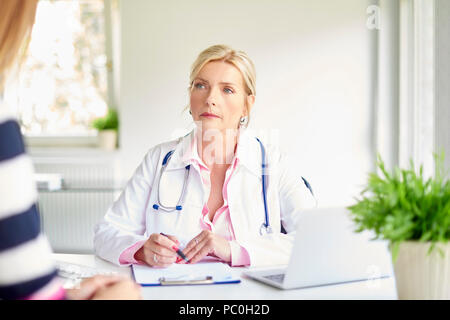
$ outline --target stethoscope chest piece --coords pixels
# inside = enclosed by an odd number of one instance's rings
[[[273,233],[272,227],[270,225],[266,225],[266,223],[263,223],[260,228],[260,235],[270,234]]]

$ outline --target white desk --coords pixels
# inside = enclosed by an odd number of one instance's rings
[[[271,300],[314,299],[386,299],[386,300],[397,299],[397,295],[395,287],[395,281],[393,277],[368,281],[364,281],[342,284],[316,287],[304,289],[286,290],[281,290],[258,282],[243,276],[240,284],[215,285],[197,286],[199,287],[187,286],[165,287],[143,287],[142,292],[144,299],[153,300]],[[93,255],[69,254],[53,254],[55,260],[69,262],[96,268],[109,270],[124,274],[131,275],[131,268],[117,266]],[[248,270],[245,268],[238,268],[242,270]]]

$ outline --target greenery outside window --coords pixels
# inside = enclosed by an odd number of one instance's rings
[[[105,22],[110,20],[104,15],[108,10],[109,0],[39,0],[35,23],[25,58],[13,82],[9,83],[5,95],[5,100],[8,105],[15,107],[22,132],[33,147],[33,141],[51,141],[69,145],[72,138],[81,140],[83,144],[96,136],[96,131],[91,125],[92,121],[107,114],[108,106],[113,107],[108,90],[112,76],[112,63],[108,56],[109,33]]]

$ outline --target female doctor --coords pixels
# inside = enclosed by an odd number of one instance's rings
[[[287,264],[292,246],[296,223],[302,209],[315,207],[315,200],[306,183],[277,149],[252,136],[246,129],[252,107],[255,101],[255,71],[253,63],[245,53],[223,45],[214,45],[201,52],[191,69],[190,82],[190,112],[196,125],[191,133],[177,140],[162,143],[150,149],[121,194],[95,229],[95,250],[100,257],[120,265],[139,263],[155,267],[167,267],[174,263],[187,263],[178,257],[176,250],[181,249],[190,263],[195,263],[208,256],[213,256],[233,266],[254,266]],[[280,233],[282,225],[287,233]]]

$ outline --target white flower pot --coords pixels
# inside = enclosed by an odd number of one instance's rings
[[[397,260],[394,264],[394,269],[398,298],[404,300],[431,300],[450,299],[450,243],[445,244],[437,243],[432,252],[428,256],[428,250],[431,244],[427,242],[423,243],[416,241],[406,241],[400,244]],[[438,252],[438,247],[442,249],[444,257]]]
[[[115,130],[103,130],[98,132],[99,146],[101,148],[105,150],[112,150],[116,149],[117,141],[117,131]]]

